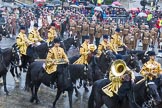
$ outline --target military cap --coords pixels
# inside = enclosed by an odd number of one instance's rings
[[[155,56],[156,55],[154,51],[149,51],[146,53],[150,56]]]
[[[122,55],[118,54],[116,55],[116,59],[122,59]]]
[[[55,26],[55,23],[51,23],[51,26]]]
[[[21,30],[25,30],[25,26],[21,26],[20,29]]]
[[[60,43],[61,39],[60,41],[60,38],[55,38],[54,41],[54,43]]]
[[[89,36],[87,35],[86,34],[85,39],[89,39]]]
[[[116,32],[120,32],[120,28],[116,28],[115,32],[116,30]]]
[[[104,40],[105,39],[108,39],[108,35],[103,35]]]
[[[38,23],[36,23],[35,22],[34,27],[38,27]]]

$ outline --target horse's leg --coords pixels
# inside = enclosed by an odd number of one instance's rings
[[[89,91],[87,87],[87,82],[85,80],[83,86],[85,88],[85,92],[89,92]]]
[[[33,90],[34,86],[35,85],[31,84],[31,93],[32,95],[30,101],[31,102],[33,103],[34,101],[34,91]]]
[[[4,90],[6,93],[7,96],[9,93],[6,86],[6,79],[7,71],[5,75],[3,75],[3,78]]]
[[[35,83],[35,96],[34,97],[36,101],[36,105],[37,104],[41,102],[39,101],[37,93],[41,83],[37,83],[36,85]]]
[[[60,96],[62,92],[59,88],[57,91],[57,94],[54,102],[53,103],[53,108],[55,108],[56,103]]]
[[[72,108],[72,99],[73,89],[68,91],[69,102],[70,108]]]

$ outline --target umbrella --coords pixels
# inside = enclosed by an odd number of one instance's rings
[[[138,8],[130,8],[132,9],[128,9],[131,11],[138,11]]]
[[[103,11],[101,7],[95,7],[94,10],[99,11]]]
[[[118,6],[122,5],[120,2],[116,1],[111,4],[113,4]]]
[[[141,12],[136,16],[141,17],[147,17],[147,14],[142,12]]]
[[[101,5],[102,8],[107,8],[109,6],[107,5]]]
[[[70,5],[70,7],[79,8],[79,6],[75,5]]]
[[[94,8],[96,6],[92,4],[90,4],[86,6]]]

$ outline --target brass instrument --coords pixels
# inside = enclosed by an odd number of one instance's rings
[[[119,59],[119,60],[114,61],[111,67],[111,71],[113,75],[117,76],[121,76],[126,72],[127,68],[126,63],[122,60]]]

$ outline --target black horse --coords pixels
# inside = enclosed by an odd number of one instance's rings
[[[43,66],[43,62],[33,62],[29,67],[26,78],[26,87],[30,87],[32,92],[32,96],[30,101],[32,102],[36,101],[37,104],[39,101],[37,94],[39,88],[41,83],[42,83],[49,87],[50,85],[50,83],[53,79],[57,84],[57,93],[55,101],[53,103],[53,108],[55,108],[55,105],[60,96],[62,92],[67,91],[68,91],[69,100],[70,104],[70,108],[72,108],[72,98],[73,88],[77,88],[76,87],[72,85],[74,84],[75,85],[77,79],[91,80],[90,81],[90,83],[92,79],[91,76],[92,76],[91,73],[90,68],[89,71],[79,71],[84,69],[79,69],[86,67],[83,65],[75,65],[61,64],[57,66],[57,72],[54,73],[54,75],[50,75],[43,71],[42,64]]]
[[[99,58],[98,59],[99,63],[98,61],[98,64],[102,72],[105,74],[107,73],[107,70],[110,66],[112,61],[116,59],[115,55],[110,51],[109,50],[105,51],[107,50],[103,51]]]
[[[141,60],[142,64],[146,63],[149,59],[149,56],[147,55],[147,51],[133,50],[135,51],[129,51],[129,54],[135,54],[138,58],[138,60]]]
[[[159,103],[161,100],[158,93],[156,84],[153,82],[141,81],[140,83],[136,84],[133,87],[133,91],[131,88],[129,93],[128,91],[127,95],[121,99],[120,100],[119,96],[114,94],[114,96],[112,97],[107,96],[102,90],[103,87],[107,85],[107,84],[111,82],[107,79],[103,79],[95,82],[92,88],[92,89],[88,102],[88,108],[101,108],[103,105],[104,104],[109,108],[141,108],[144,102],[154,99],[155,102]]]
[[[1,49],[0,60],[0,77],[3,77],[4,90],[8,96],[8,92],[9,93],[6,86],[6,77],[8,70],[8,66],[9,68],[10,63],[12,63],[16,65],[19,65],[19,61],[20,55],[18,55],[17,51],[13,48],[8,48],[4,49]]]

